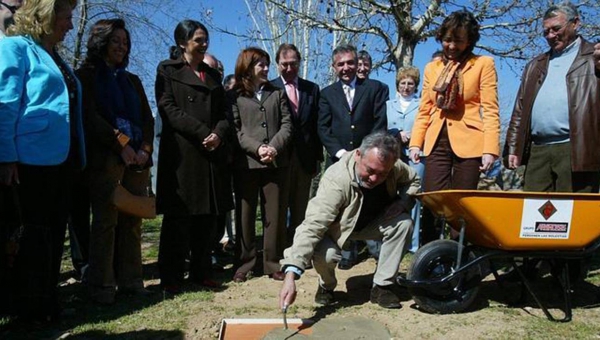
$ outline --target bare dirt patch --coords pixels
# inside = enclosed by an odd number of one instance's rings
[[[407,290],[399,289],[403,307],[398,310],[387,310],[369,302],[372,277],[376,264],[373,259],[369,259],[346,271],[336,270],[339,282],[335,293],[338,303],[327,307],[318,306],[313,301],[317,286],[317,276],[314,269],[308,270],[297,283],[298,293],[296,302],[288,311],[288,318],[311,318],[317,325],[321,320],[358,317],[366,318],[384,325],[395,339],[497,339],[586,337],[600,334],[600,309],[592,308],[598,300],[598,288],[588,283],[578,284],[574,290],[574,321],[566,324],[558,324],[547,321],[543,313],[530,297],[525,303],[515,306],[509,305],[521,291],[517,283],[501,289],[491,275],[481,286],[480,301],[473,311],[466,313],[446,315],[427,314],[418,310]],[[225,318],[281,318],[281,312],[278,307],[278,294],[281,283],[263,276],[241,283],[228,283],[225,290],[215,293],[213,300],[205,303],[189,320],[185,338],[198,339],[216,338],[221,320]],[[542,296],[550,302],[552,307],[560,307],[561,295],[555,288],[553,279],[548,277],[536,282],[536,288],[545,292]],[[561,311],[555,308],[551,311],[562,317]],[[406,270],[407,261],[405,259],[402,271]],[[598,276],[598,271],[592,272],[591,277]],[[587,327],[581,334],[580,327]],[[595,320],[592,327],[589,320]]]

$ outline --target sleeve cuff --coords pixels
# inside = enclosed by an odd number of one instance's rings
[[[124,148],[129,143],[130,139],[129,137],[122,133],[117,131],[116,136],[116,138],[121,148]]]
[[[340,159],[343,155],[343,154],[347,152],[348,151],[344,149],[340,149],[342,150],[337,151],[335,155],[336,158]]]
[[[303,272],[300,268],[290,265],[289,265],[284,268],[284,273],[292,272],[295,274],[295,278],[296,280],[300,278],[303,273]]]

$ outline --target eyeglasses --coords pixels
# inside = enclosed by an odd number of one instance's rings
[[[19,8],[16,6],[9,5],[1,1],[0,0],[0,5],[2,5],[6,7],[12,14],[15,14],[16,10]]]
[[[571,21],[569,21],[562,25],[556,25],[552,27],[547,28],[543,30],[543,36],[546,37],[550,34],[559,35],[557,34],[561,33]]]

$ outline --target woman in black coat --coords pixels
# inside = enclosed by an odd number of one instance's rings
[[[208,30],[198,21],[184,20],[177,25],[174,34],[176,46],[172,48],[171,59],[163,61],[158,66],[156,84],[156,98],[163,125],[159,150],[157,178],[157,212],[164,215],[159,247],[159,268],[162,288],[168,291],[178,293],[183,282],[186,256],[191,252],[190,280],[201,285],[212,287],[219,285],[210,279],[210,243],[216,231],[216,217],[232,209],[231,187],[227,164],[229,157],[227,138],[230,129],[226,117],[225,91],[220,83],[220,74],[202,62],[209,43]]]

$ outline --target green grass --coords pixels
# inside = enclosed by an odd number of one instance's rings
[[[56,338],[68,331],[71,337],[99,339],[109,336],[119,335],[118,339],[127,339],[132,337],[138,339],[152,339],[159,338],[178,339],[184,337],[180,329],[185,329],[188,318],[205,307],[206,303],[214,300],[214,292],[204,290],[185,292],[173,298],[167,297],[155,287],[148,287],[157,292],[149,297],[136,297],[118,298],[116,304],[111,306],[99,306],[88,301],[86,287],[78,282],[61,287],[62,305],[67,314],[63,321],[51,327],[32,328],[30,324],[20,323],[8,317],[0,317],[0,339]],[[162,219],[161,215],[155,219],[142,221],[142,254],[146,279],[157,277],[156,263],[158,256],[158,248]],[[66,280],[74,274],[70,256],[69,240],[67,235],[61,267],[62,279]],[[259,210],[257,218],[257,235],[262,235],[262,224]],[[244,312],[243,308],[235,312]]]
[[[202,308],[202,303],[214,300],[214,292],[208,291],[199,291],[185,292],[173,298],[169,298],[157,290],[151,297],[136,297],[118,298],[116,304],[111,306],[99,306],[88,301],[85,286],[80,283],[75,283],[61,288],[61,297],[63,297],[63,307],[68,315],[59,324],[48,328],[31,328],[31,324],[18,323],[9,318],[0,318],[0,338],[21,339],[44,338],[55,338],[65,333],[65,328],[72,336],[84,338],[101,338],[119,334],[119,338],[127,339],[131,337],[143,339],[166,338],[182,338],[181,329],[185,329],[187,320],[196,311]],[[145,220],[143,224],[143,258],[146,265],[154,266],[158,255],[158,243],[162,218],[151,220]],[[67,274],[73,270],[70,258],[69,244],[67,239],[62,265],[62,273]],[[151,271],[145,268],[145,272]]]
[[[142,227],[142,256],[145,262],[157,260],[158,256],[158,247],[160,236],[160,230],[162,223],[162,216],[160,216],[155,219],[151,220],[145,220]]]
[[[589,322],[592,320],[582,320],[576,319],[568,323],[557,323],[549,321],[544,318],[534,318],[527,326],[525,329],[525,339],[538,339],[547,338],[550,336],[551,339],[586,339],[597,338],[598,334],[598,327],[595,322]]]
[[[86,287],[79,283],[70,284],[60,288],[63,304],[68,314],[60,323],[49,327],[19,323],[9,318],[0,318],[0,339],[29,339],[34,338],[55,339],[67,333],[71,334],[68,339],[131,339],[180,339],[190,335],[194,338],[194,330],[190,330],[189,320],[200,314],[220,316],[226,315],[233,316],[266,314],[272,309],[262,306],[227,306],[214,304],[215,292],[202,290],[185,292],[173,298],[164,295],[156,288],[157,280],[152,280],[154,286],[149,287],[157,293],[149,297],[119,297],[115,305],[107,307],[99,306],[88,301]],[[457,315],[453,324],[465,329],[478,328],[479,313],[484,317],[492,315],[501,323],[507,325],[506,331],[489,338],[500,339],[537,339],[541,338],[556,339],[566,338],[579,339],[597,338],[600,331],[596,309],[578,308],[586,303],[576,300],[574,321],[567,323],[555,323],[547,321],[536,306],[534,316],[524,315],[522,307],[506,306],[502,300],[494,301],[490,300],[490,306],[470,313]],[[153,220],[145,220],[143,226],[143,255],[146,279],[157,278],[156,263],[161,224],[162,220],[158,218]],[[351,306],[343,306],[335,310],[334,318],[363,312],[368,315],[380,313],[377,308],[364,310],[371,304]],[[452,334],[456,335],[456,331],[446,325],[436,325],[436,315],[427,316],[423,313],[423,318],[432,318],[429,336],[437,338]],[[310,305],[291,305],[288,315],[309,315],[320,309]],[[600,284],[600,260],[596,257],[592,262],[593,271],[586,281],[588,286]],[[72,268],[67,244],[63,261],[63,279],[67,279]],[[406,254],[401,266],[403,273],[414,255]],[[263,300],[270,297],[258,287],[252,287]],[[196,330],[202,339],[206,338],[209,330]],[[257,233],[263,232],[259,214],[257,221]],[[231,272],[220,275],[231,278]],[[559,311],[554,311],[558,316],[562,316]],[[587,295],[582,298],[595,298]],[[409,322],[407,329],[412,327]]]

